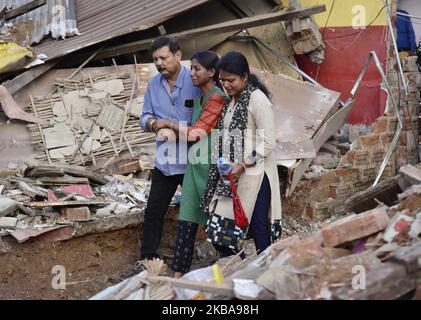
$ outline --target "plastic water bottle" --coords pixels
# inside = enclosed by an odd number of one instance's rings
[[[229,161],[225,161],[227,160],[223,157],[220,157],[218,160],[218,169],[220,176],[225,175],[231,172],[233,168]],[[230,181],[223,178],[223,180],[226,185],[230,185]]]

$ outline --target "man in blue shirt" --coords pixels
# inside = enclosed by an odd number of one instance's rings
[[[143,111],[140,120],[141,127],[148,132],[156,132],[156,119],[170,119],[176,123],[183,122],[186,126],[191,124],[193,100],[200,94],[200,90],[193,86],[188,69],[181,65],[182,53],[178,42],[172,38],[164,36],[155,40],[152,46],[153,60],[159,74],[149,80],[147,90],[145,94]],[[164,141],[157,135],[157,147],[155,168],[153,172],[151,188],[145,213],[145,220],[143,224],[143,239],[141,251],[141,260],[159,257],[157,253],[162,235],[165,214],[178,187],[182,183],[187,163],[187,144],[182,142],[170,142]]]
[[[396,23],[397,33],[397,46],[399,51],[402,52],[401,57],[402,58],[409,55],[414,55],[417,50],[417,46],[415,36],[415,34],[411,20],[407,11],[399,9],[397,11],[397,19]]]

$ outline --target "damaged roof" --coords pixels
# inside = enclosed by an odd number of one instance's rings
[[[9,21],[22,32],[23,32],[26,37],[25,45],[30,45],[34,43],[39,43],[43,38],[51,33],[54,38],[70,36],[78,33],[76,23],[75,1],[65,0],[47,0],[46,4],[36,9],[32,10],[27,13]],[[0,8],[4,7],[11,8],[18,8],[31,2],[33,0],[0,0]]]
[[[149,0],[106,0],[98,1],[76,0],[76,15],[77,25],[80,35],[64,40],[56,41],[52,39],[47,39],[33,49],[39,54],[42,53],[47,55],[48,60],[63,56],[75,51],[130,33],[138,31],[146,30],[161,23],[178,14],[204,3],[209,0],[163,0],[159,1]]]

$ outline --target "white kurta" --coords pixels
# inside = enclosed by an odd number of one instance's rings
[[[265,160],[254,167],[246,169],[246,172],[242,174],[238,182],[238,191],[239,197],[250,222],[257,198],[263,179],[266,172],[271,188],[271,203],[269,217],[271,223],[282,218],[281,207],[281,199],[277,166],[273,156],[273,152],[276,146],[276,140],[275,119],[273,105],[263,92],[258,89],[251,94],[248,111],[248,120],[247,131],[245,137],[245,143],[244,158],[247,158],[255,150],[260,154],[265,155]],[[218,201],[215,213],[219,215],[233,219],[233,208],[232,199],[215,195],[213,199]],[[228,129],[232,119],[235,101],[232,99],[227,113],[224,119],[224,127]],[[213,208],[212,204],[209,208]]]

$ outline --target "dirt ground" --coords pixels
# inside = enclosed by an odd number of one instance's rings
[[[59,242],[54,242],[47,236],[19,244],[11,236],[0,238],[0,299],[25,299],[48,300],[54,299],[65,300],[83,300],[88,299],[100,291],[121,281],[125,273],[129,272],[139,259],[142,235],[141,228],[128,228],[100,234],[94,234]],[[170,265],[175,245],[177,225],[177,211],[170,210],[169,214],[165,222],[163,235],[158,253],[163,257],[165,262]],[[193,261],[192,270],[201,267],[213,258],[208,256],[209,246],[206,245],[204,230],[199,230],[197,239],[202,253],[201,260],[196,253]],[[54,289],[52,283],[58,284],[58,269],[53,271],[53,267],[60,268],[65,267],[65,276],[66,290]]]
[[[99,234],[92,234],[70,240],[58,242],[53,242],[47,234],[34,240],[18,244],[15,239],[9,236],[0,238],[0,299],[25,299],[48,300],[54,299],[63,300],[83,300],[88,299],[100,291],[121,281],[125,273],[129,272],[138,260],[142,237],[141,227],[135,227]],[[177,211],[171,211],[165,222],[160,248],[158,252],[167,264],[171,264],[176,237],[177,223]],[[191,270],[208,266],[216,261],[216,252],[206,240],[206,235],[202,227],[198,233],[195,253]],[[53,268],[64,268],[66,289],[54,289],[52,285],[58,283],[58,270]],[[254,248],[254,244],[250,240],[250,248]]]
[[[139,257],[139,249],[141,244],[142,234],[139,228],[127,228],[119,230],[100,234],[93,234],[82,237],[60,242],[53,242],[49,239],[40,238],[20,244],[11,237],[2,237],[2,250],[0,250],[0,299],[87,299],[106,288],[120,281],[122,275],[132,269]],[[176,222],[172,220],[166,220],[161,245],[161,251],[171,253],[174,246],[176,233]],[[52,283],[58,283],[58,270],[52,270],[56,266],[63,266],[65,270],[65,276],[66,290],[57,290],[53,288]]]
[[[120,274],[129,270],[138,259],[139,238],[137,229],[125,229],[98,235],[91,235],[62,242],[52,242],[36,240],[30,243],[17,244],[15,240],[9,238],[2,241],[11,247],[10,252],[0,255],[0,299],[86,299],[117,281]],[[53,290],[52,283],[57,273],[52,273],[54,266],[64,266],[66,276],[66,290]]]

